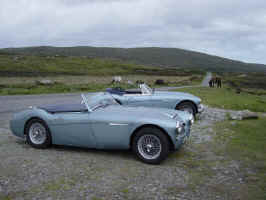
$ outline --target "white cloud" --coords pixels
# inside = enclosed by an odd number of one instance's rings
[[[251,62],[255,62],[266,63],[266,59],[263,54],[266,50],[266,0],[233,0],[214,1],[212,0],[163,0],[49,0],[45,1],[37,0],[19,0],[15,1],[5,0],[0,0],[0,48],[8,47],[50,45],[59,46],[69,46],[84,45],[125,47],[148,46],[174,47],[195,50],[226,57]]]

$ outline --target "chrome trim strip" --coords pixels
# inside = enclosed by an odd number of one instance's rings
[[[110,126],[127,126],[129,124],[116,123],[109,123]]]

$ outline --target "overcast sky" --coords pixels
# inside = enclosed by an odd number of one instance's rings
[[[142,47],[172,47],[188,49],[239,60],[266,64],[266,0],[0,0],[0,48],[12,47],[35,46],[41,46],[45,45],[56,46],[81,46]]]

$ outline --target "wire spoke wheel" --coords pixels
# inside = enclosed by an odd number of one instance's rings
[[[36,145],[38,145],[42,144],[46,141],[47,137],[46,129],[41,123],[35,122],[36,123],[32,123],[29,130],[29,137],[32,143]]]
[[[137,147],[139,152],[143,158],[148,159],[155,159],[159,157],[161,153],[162,149],[161,141],[160,140],[157,136],[153,135],[144,135],[140,137],[137,143]]]

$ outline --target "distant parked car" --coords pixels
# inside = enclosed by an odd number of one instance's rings
[[[200,98],[188,93],[178,92],[155,91],[155,90],[150,88],[147,84],[140,84],[140,90],[126,90],[119,88],[107,88],[106,91],[110,93],[115,99],[123,105],[128,106],[139,106],[164,108],[171,109],[187,111],[195,116],[198,113],[202,112],[204,109]]]
[[[136,108],[122,106],[108,93],[102,93],[89,97],[82,94],[82,103],[78,104],[62,105],[56,105],[33,107],[15,114],[10,122],[10,127],[14,135],[23,138],[33,147],[38,148],[47,148],[52,144],[65,145],[101,149],[132,149],[140,160],[152,164],[158,164],[167,157],[168,153],[172,150],[178,149],[184,142],[190,133],[190,128],[193,121],[192,115],[186,112],[166,109]]]

